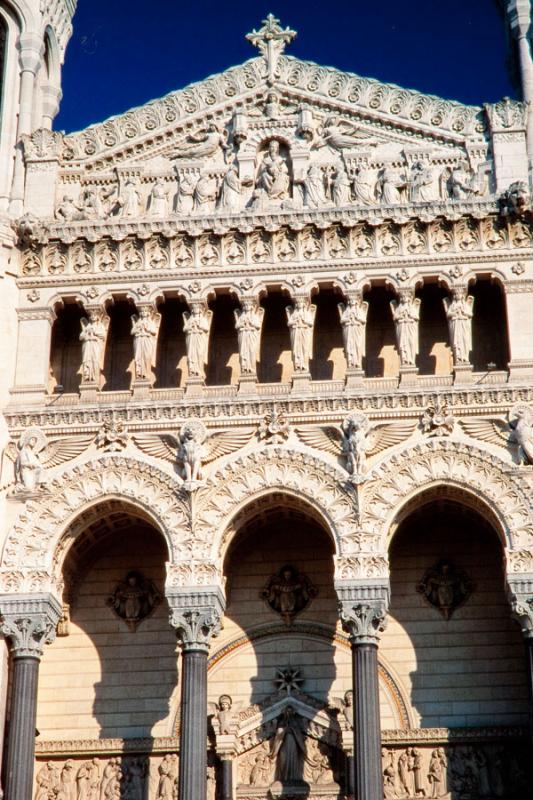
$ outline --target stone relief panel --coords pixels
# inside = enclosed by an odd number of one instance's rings
[[[149,617],[162,600],[161,594],[152,581],[148,579],[140,572],[136,570],[130,570],[123,580],[118,583],[105,602],[118,617],[124,621],[130,631],[134,632],[143,620]]]
[[[305,610],[318,593],[317,588],[310,582],[308,578],[291,565],[285,565],[274,575],[270,579],[267,584],[261,592],[261,596],[271,610],[280,615],[286,625],[290,625],[297,615]]]
[[[416,588],[429,604],[438,610],[446,620],[450,619],[455,610],[466,602],[474,589],[474,584],[467,574],[458,568],[450,561],[443,559],[426,571]]]

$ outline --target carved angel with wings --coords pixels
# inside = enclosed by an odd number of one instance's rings
[[[353,149],[359,146],[372,146],[377,144],[376,139],[365,131],[360,129],[350,121],[339,117],[328,117],[318,131],[318,135],[312,145],[312,149],[320,148],[328,145],[335,150],[342,152],[347,149]]]
[[[347,417],[340,428],[335,426],[304,428],[298,428],[297,432],[301,440],[310,447],[321,449],[335,456],[342,452],[346,459],[346,469],[355,478],[362,476],[366,470],[366,462],[367,456],[371,456],[406,439],[413,432],[415,425],[410,422],[398,422],[376,426],[370,430],[370,423],[367,417],[361,413],[356,413]]]
[[[238,710],[241,704],[239,703],[235,704],[231,696],[227,694],[222,694],[219,698],[217,703],[208,702],[208,715],[212,717],[216,734],[226,735],[233,733],[236,727]]]
[[[8,458],[14,463],[16,491],[34,492],[39,490],[47,481],[46,469],[54,467],[64,462],[77,457],[93,440],[94,436],[83,436],[67,437],[50,441],[39,428],[30,428],[22,433],[17,444],[10,443],[5,451]]]
[[[202,479],[202,468],[205,464],[242,447],[249,441],[253,433],[252,427],[237,431],[221,431],[208,435],[204,425],[200,420],[190,420],[183,424],[178,436],[170,434],[139,434],[134,437],[134,441],[139,448],[152,457],[178,463],[183,480],[189,490],[197,487]]]
[[[461,424],[466,433],[470,436],[502,447],[506,447],[513,444],[517,445],[520,464],[533,464],[533,409],[526,405],[518,405],[509,410],[508,421],[496,418],[490,419],[486,418],[463,420]]]

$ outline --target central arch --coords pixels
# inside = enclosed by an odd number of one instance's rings
[[[203,541],[211,537],[210,559],[219,565],[239,525],[238,520],[249,513],[252,506],[261,506],[263,498],[272,497],[272,493],[280,493],[293,505],[305,506],[307,512],[326,529],[332,539],[335,556],[342,554],[344,539],[357,527],[358,517],[357,496],[353,486],[347,482],[345,473],[322,460],[304,452],[283,447],[268,446],[259,451],[255,451],[223,466],[213,474],[206,489],[201,491],[195,503],[195,535]],[[265,503],[271,503],[271,499],[264,499]]]

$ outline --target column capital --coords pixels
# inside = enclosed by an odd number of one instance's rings
[[[201,650],[208,652],[211,640],[220,633],[222,616],[225,608],[225,601],[221,587],[206,587],[200,591],[196,590],[172,592],[167,598],[170,609],[170,623],[177,630],[177,634],[184,651],[193,650]]]
[[[49,644],[54,640],[57,625],[62,613],[62,606],[58,599],[52,594],[41,594],[43,595],[0,596],[0,632],[10,641],[11,651],[14,657],[32,657],[38,659],[42,656],[45,644]]]
[[[524,638],[529,639],[533,639],[533,575],[508,579],[508,588],[507,590],[508,598],[511,608],[511,616],[517,621],[521,628]]]
[[[336,589],[339,600],[339,614],[343,628],[349,635],[352,644],[377,644],[381,634],[385,629],[387,622],[387,614],[389,603],[389,584],[360,584],[344,582],[342,585],[337,584]]]

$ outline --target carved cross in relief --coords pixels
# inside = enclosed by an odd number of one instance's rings
[[[257,31],[255,29],[245,37],[265,58],[267,65],[269,82],[273,80],[276,67],[279,56],[284,52],[285,46],[291,42],[296,36],[296,32],[288,28],[283,29],[280,25],[280,21],[273,14],[269,14],[263,22],[263,26]]]

